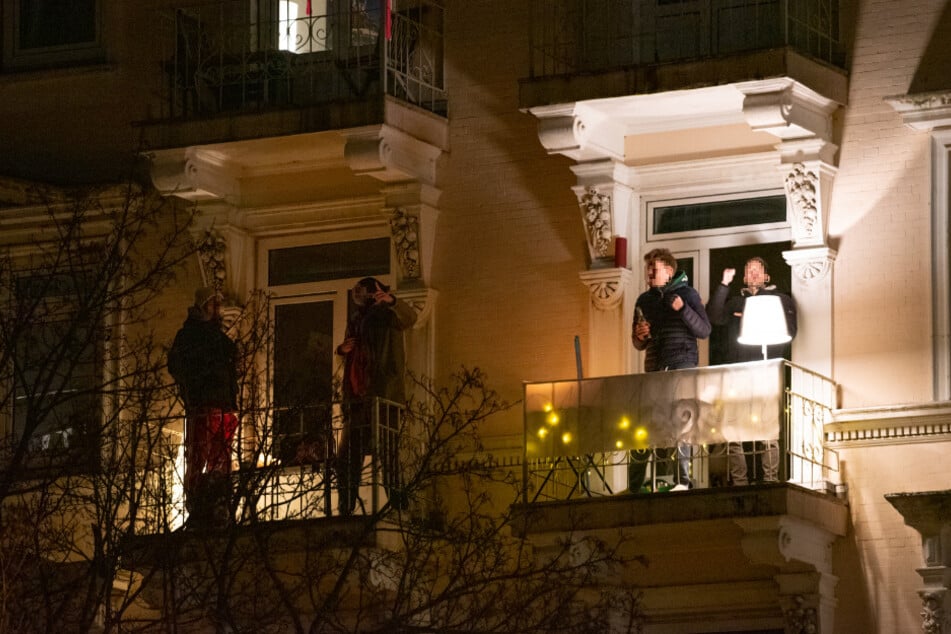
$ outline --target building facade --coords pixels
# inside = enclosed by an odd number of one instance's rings
[[[890,2],[859,0],[585,2],[581,0],[444,2],[435,0],[128,3],[106,0],[77,3],[69,30],[56,4],[3,0],[4,49],[0,72],[0,173],[7,175],[0,240],[23,251],[34,237],[23,182],[71,185],[118,181],[135,172],[172,205],[196,213],[190,231],[200,246],[174,286],[157,300],[167,313],[155,330],[170,341],[196,286],[217,285],[237,315],[254,292],[267,292],[275,326],[288,334],[283,353],[272,356],[272,373],[308,377],[319,401],[330,395],[347,317],[347,289],[367,274],[389,283],[419,314],[405,341],[412,372],[442,382],[460,365],[481,367],[504,398],[524,404],[496,414],[480,428],[485,453],[524,480],[523,505],[544,514],[521,535],[545,550],[581,509],[589,518],[581,530],[597,537],[620,531],[639,545],[652,566],[620,575],[641,588],[644,632],[951,632],[947,569],[951,538],[946,462],[951,448],[951,214],[948,51],[951,9],[937,0]],[[607,495],[625,487],[609,473],[583,491],[528,499],[532,472],[531,386],[642,375],[644,357],[630,345],[635,300],[645,287],[641,258],[658,247],[670,249],[706,302],[724,270],[759,254],[798,307],[799,325],[790,356],[793,366],[822,379],[824,397],[779,388],[772,405],[808,401],[817,437],[794,445],[792,430],[776,422],[789,461],[783,484],[714,487],[713,436],[696,436],[696,489],[678,493]],[[592,456],[622,471],[630,456],[626,444],[616,465],[605,446],[556,456]],[[700,343],[700,366],[718,366],[721,334]],[[809,479],[791,466],[801,457],[822,473]],[[296,393],[272,393],[274,407],[292,406]],[[305,421],[282,435],[308,434]]]

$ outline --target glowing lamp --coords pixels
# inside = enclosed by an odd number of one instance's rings
[[[767,346],[785,343],[791,340],[786,325],[785,315],[780,297],[773,295],[758,295],[746,298],[740,329],[740,334],[737,340],[742,345],[758,345],[762,347],[763,359],[767,359]]]

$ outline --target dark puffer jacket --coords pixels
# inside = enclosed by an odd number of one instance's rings
[[[168,355],[168,369],[178,385],[187,411],[192,411],[199,408],[210,407],[232,410],[236,409],[237,386],[236,373],[236,344],[222,331],[218,320],[204,321],[196,309],[191,308],[187,318],[176,336]]]
[[[696,367],[699,360],[697,340],[707,338],[711,330],[711,325],[699,295],[688,283],[685,272],[680,272],[664,287],[648,289],[638,297],[636,304],[650,325],[651,336],[646,345],[645,370],[648,372]],[[678,312],[673,309],[671,303],[675,295],[682,297],[684,305]]]

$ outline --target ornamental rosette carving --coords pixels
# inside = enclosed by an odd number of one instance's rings
[[[795,605],[791,608],[784,611],[786,631],[791,634],[818,634],[819,630],[818,625],[818,617],[816,609],[807,605],[806,600],[801,596],[794,596]]]
[[[197,249],[206,286],[212,286],[219,291],[224,291],[227,277],[226,268],[226,240],[216,232],[209,228],[198,242]]]
[[[623,289],[619,281],[608,280],[590,284],[589,289],[592,302],[595,307],[600,310],[608,310],[613,308],[618,305],[623,297]]]
[[[816,238],[820,229],[818,202],[818,177],[815,172],[807,170],[802,163],[795,165],[785,179],[785,188],[788,198],[792,204],[796,231],[798,239]]]
[[[590,248],[593,254],[598,257],[604,257],[608,255],[612,233],[611,196],[602,193],[593,187],[588,187],[580,199],[580,205]]]
[[[415,279],[420,277],[419,221],[417,216],[407,213],[404,209],[397,208],[390,220],[392,236],[402,274],[402,279]]]
[[[831,267],[831,262],[826,259],[797,263],[793,265],[793,271],[796,277],[804,282],[813,282],[823,279],[828,273]]]

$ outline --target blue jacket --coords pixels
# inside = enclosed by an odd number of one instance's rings
[[[650,289],[639,295],[635,308],[640,308],[650,325],[651,336],[646,345],[645,370],[649,372],[697,367],[699,359],[697,340],[707,338],[711,331],[711,325],[699,295],[688,283],[685,272],[680,272],[664,287]],[[675,311],[670,304],[676,294],[685,302],[680,311]]]

